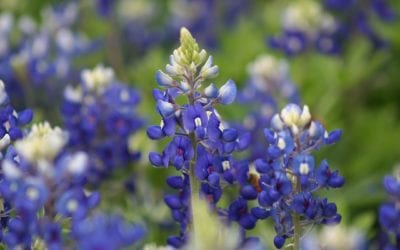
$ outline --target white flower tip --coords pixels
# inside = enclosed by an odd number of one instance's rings
[[[307,125],[310,121],[311,119],[311,115],[309,109],[310,108],[306,105],[304,105],[303,108],[300,118],[299,123],[299,125],[303,126]]]
[[[236,85],[233,80],[229,80],[220,88],[218,97],[220,103],[227,105],[232,103],[236,97],[237,91]]]
[[[39,162],[45,160],[50,161],[54,159],[58,154],[67,142],[68,134],[64,131],[57,127],[52,128],[48,122],[44,122],[42,123],[33,125],[30,132],[24,139],[20,140],[15,143],[15,147],[18,153],[19,153],[27,160],[31,162]]]
[[[9,160],[5,160],[2,165],[3,172],[6,178],[11,179],[18,179],[22,174],[19,168],[13,162]]]
[[[83,152],[76,152],[69,160],[67,167],[67,169],[70,173],[75,174],[81,174],[86,170],[88,163],[89,159],[87,154]]]
[[[279,115],[280,114],[276,114],[272,117],[271,122],[272,129],[273,128],[276,130],[282,130],[284,125]]]
[[[82,71],[81,76],[82,80],[87,88],[90,90],[93,90],[97,92],[102,92],[108,85],[114,81],[114,72],[112,68],[107,68],[102,65],[97,65],[94,69],[90,70],[86,69]]]

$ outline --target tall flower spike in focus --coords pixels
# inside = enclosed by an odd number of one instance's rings
[[[148,127],[147,132],[150,139],[159,140],[166,137],[170,138],[168,145],[161,153],[153,152],[149,153],[149,161],[156,167],[165,167],[174,166],[180,173],[175,176],[170,176],[167,180],[168,185],[172,188],[179,191],[179,195],[166,194],[164,200],[171,210],[173,219],[181,225],[179,236],[172,236],[168,238],[168,244],[177,248],[182,247],[191,235],[192,230],[196,230],[196,208],[191,205],[194,198],[198,196],[206,198],[210,206],[219,211],[216,206],[222,195],[222,186],[238,182],[236,174],[240,164],[232,158],[232,152],[246,149],[249,139],[247,134],[241,135],[234,129],[226,126],[215,108],[217,104],[228,105],[234,101],[236,94],[236,86],[233,81],[229,80],[219,89],[212,83],[205,87],[206,81],[218,75],[218,66],[213,65],[212,56],[207,56],[207,52],[201,49],[195,40],[187,29],[181,28],[181,45],[170,57],[170,63],[166,67],[166,73],[160,70],[156,74],[156,81],[164,90],[154,89],[153,94],[157,104],[157,109],[161,116],[161,124]],[[249,216],[251,221],[244,220],[243,224],[248,225],[247,229],[253,227],[257,218]],[[228,214],[227,210],[221,214]],[[187,98],[177,98],[183,96]]]
[[[316,191],[323,189],[340,188],[344,183],[344,178],[336,171],[332,170],[327,161],[323,160],[318,166],[312,152],[325,145],[335,144],[340,138],[342,132],[338,129],[328,133],[320,122],[313,120],[307,106],[301,107],[296,104],[288,104],[281,112],[273,116],[271,123],[271,129],[267,128],[264,131],[264,136],[268,145],[263,156],[255,161],[255,168],[259,175],[259,183],[260,189],[257,197],[260,206],[268,210],[275,224],[276,236],[274,240],[276,248],[283,248],[287,239],[294,249],[299,249],[300,238],[305,227],[317,224],[335,224],[340,222],[341,217],[337,212],[337,206],[325,198],[321,198],[316,195]]]

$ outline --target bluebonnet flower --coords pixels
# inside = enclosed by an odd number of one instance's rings
[[[145,233],[143,227],[129,224],[123,221],[121,217],[116,216],[108,217],[104,215],[89,216],[89,212],[98,205],[100,198],[99,193],[95,192],[91,193],[85,189],[86,179],[89,168],[89,156],[82,151],[66,152],[64,147],[68,140],[68,134],[64,131],[57,127],[53,128],[45,121],[44,123],[33,125],[31,131],[23,138],[14,143],[15,147],[10,146],[2,164],[3,178],[0,182],[0,193],[5,202],[11,205],[9,218],[3,232],[2,242],[10,249],[18,248],[29,249],[33,247],[40,241],[43,248],[54,249],[74,248],[85,249],[97,249],[100,245],[108,249],[119,249],[133,244],[143,237]],[[66,240],[68,238],[74,241]]]
[[[399,207],[400,201],[400,171],[396,169],[394,176],[385,176],[383,180],[383,185],[386,192],[390,197],[390,201],[384,203],[380,206],[379,211],[379,222],[383,230],[382,233],[384,237],[384,240],[381,239],[379,243],[379,247],[383,249],[398,249],[400,246],[400,211]],[[391,240],[392,237],[395,240]]]
[[[87,53],[94,48],[94,43],[88,41],[85,36],[74,31],[74,25],[77,19],[78,7],[76,2],[70,2],[69,4],[45,9],[42,14],[42,23],[37,23],[31,18],[27,16],[23,16],[17,19],[11,13],[4,13],[0,19],[2,30],[0,29],[2,49],[0,52],[0,63],[2,70],[0,70],[0,77],[6,81],[6,88],[13,98],[13,102],[17,105],[23,107],[34,105],[43,108],[42,112],[54,114],[49,117],[55,117],[54,100],[59,100],[62,95],[62,91],[68,81],[72,81],[77,78],[77,71],[73,64],[74,59],[83,53]],[[11,39],[14,33],[18,34],[17,39]],[[44,94],[53,98],[42,98]],[[52,104],[47,102],[52,99]]]
[[[249,161],[253,161],[264,154],[264,149],[267,145],[263,137],[263,129],[269,126],[272,116],[277,112],[282,103],[300,103],[298,90],[290,78],[288,64],[285,60],[276,58],[269,55],[261,55],[253,62],[248,67],[248,71],[249,77],[242,91],[239,92],[238,102],[245,105],[249,113],[245,118],[243,124],[236,124],[242,130],[250,132],[251,137]]]
[[[95,207],[99,201],[98,193],[87,194],[83,189],[85,171],[87,170],[88,157],[85,153],[79,152],[68,154],[63,153],[63,148],[67,141],[67,134],[59,128],[52,128],[48,123],[34,124],[31,131],[22,139],[15,142],[15,147],[9,147],[2,163],[2,168],[4,176],[0,183],[0,191],[4,200],[10,204],[14,215],[9,219],[4,236],[4,242],[10,248],[21,247],[29,249],[36,238],[42,238],[48,247],[60,249],[62,245],[61,226],[63,219],[57,219],[59,214],[64,218],[72,218],[72,224],[83,218],[91,208]],[[41,215],[39,211],[45,211]]]
[[[7,152],[12,149],[11,144],[17,140],[23,137],[23,126],[31,122],[33,115],[32,111],[28,109],[18,112],[14,108],[12,104],[10,103],[10,99],[5,89],[5,86],[2,80],[0,80],[0,148],[0,165],[3,161],[5,157],[6,159],[8,154]],[[3,229],[9,221],[12,210],[10,202],[4,199],[3,194],[0,197],[1,204],[0,213],[1,217],[1,221],[0,232],[1,238],[3,238]],[[2,168],[2,172],[0,176],[0,182],[4,179],[4,168]]]
[[[114,0],[94,0],[94,3],[96,7],[97,12],[103,17],[108,18],[110,17],[114,9],[116,1]]]
[[[340,0],[325,0],[321,5],[315,1],[306,1],[294,3],[287,7],[282,18],[282,27],[283,31],[281,35],[269,38],[268,42],[271,47],[282,51],[288,55],[296,55],[305,51],[312,49],[324,54],[337,54],[341,52],[348,41],[355,35],[361,35],[366,37],[375,49],[383,48],[388,46],[388,42],[377,33],[370,21],[374,16],[382,22],[389,23],[395,20],[397,15],[394,10],[386,0],[374,0],[364,1],[356,0],[352,1]]]
[[[285,53],[286,55],[293,56],[311,49],[315,49],[326,54],[336,54],[341,51],[340,36],[340,28],[337,22],[330,13],[326,12],[322,6],[316,1],[308,0],[304,1],[291,3],[284,11],[282,15],[281,25],[282,27],[282,34],[275,37],[268,38],[268,43],[270,47],[277,49]]]
[[[10,102],[10,99],[6,91],[4,82],[0,79],[0,151],[2,151],[12,142],[18,139],[22,138],[23,134],[21,127],[27,124],[31,121],[33,117],[33,113],[30,109],[26,109],[19,112],[16,111]],[[1,155],[0,159],[3,157]]]
[[[393,8],[390,5],[389,1],[385,0],[371,0],[365,1],[355,0],[351,1],[339,0],[324,0],[324,4],[325,8],[335,15],[337,22],[339,23],[341,36],[345,39],[349,39],[353,33],[359,34],[367,38],[375,49],[383,48],[388,46],[388,42],[383,38],[379,34],[373,27],[372,22],[372,18],[375,17],[385,23],[390,23],[397,19],[397,14]]]
[[[232,156],[232,152],[242,150],[248,145],[248,136],[239,134],[232,128],[228,128],[214,107],[218,104],[228,105],[233,102],[236,95],[236,87],[233,81],[229,80],[219,90],[212,82],[207,88],[202,88],[204,82],[218,75],[218,66],[213,65],[211,56],[207,57],[206,51],[200,49],[197,43],[186,28],[181,28],[181,46],[173,52],[170,58],[170,63],[166,67],[166,73],[158,71],[156,75],[157,83],[166,90],[154,90],[153,95],[157,103],[157,109],[162,118],[160,126],[151,126],[146,130],[150,139],[157,140],[167,137],[172,138],[161,153],[153,152],[149,153],[149,160],[156,167],[166,167],[173,166],[182,173],[167,179],[169,186],[178,191],[178,195],[165,195],[165,202],[171,209],[173,218],[181,225],[179,236],[168,237],[168,244],[178,248],[183,246],[190,235],[190,228],[194,228],[195,212],[191,206],[193,199],[199,195],[207,200],[214,209],[222,194],[222,185],[233,183],[238,179],[235,173],[239,163]],[[187,103],[182,103],[180,96],[187,97]]]
[[[339,175],[337,171],[332,171],[325,159],[318,167],[311,152],[323,146],[335,143],[340,139],[341,132],[338,130],[328,133],[318,121],[313,121],[307,105],[302,108],[295,104],[289,104],[279,113],[274,115],[271,120],[271,128],[264,130],[265,138],[268,143],[264,156],[255,161],[255,168],[258,173],[257,179],[259,188],[258,199],[260,206],[266,208],[274,221],[277,234],[274,241],[276,247],[281,248],[285,243],[286,239],[293,237],[293,245],[298,248],[300,234],[303,227],[315,224],[334,224],[340,222],[341,217],[337,212],[336,204],[330,202],[325,198],[321,198],[313,194],[319,189],[340,188],[344,183],[343,177]]]
[[[131,163],[139,159],[141,153],[131,150],[129,146],[129,139],[143,126],[143,120],[136,114],[135,107],[140,103],[140,98],[139,93],[132,88],[119,82],[115,79],[113,70],[100,65],[91,70],[86,70],[82,71],[80,84],[76,87],[68,86],[65,91],[62,114],[66,130],[69,134],[68,149],[73,150],[82,150],[88,153],[90,157],[90,168],[87,177],[88,181],[94,184],[98,184],[118,167],[126,166]]]

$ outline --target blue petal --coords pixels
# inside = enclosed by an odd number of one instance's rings
[[[175,80],[171,77],[160,70],[158,70],[156,74],[156,79],[157,83],[161,86],[167,87],[171,87],[175,86]]]
[[[184,181],[182,177],[180,176],[169,176],[166,181],[168,185],[175,189],[180,189],[184,187]]]
[[[181,203],[180,199],[173,195],[166,195],[164,198],[165,203],[172,209],[178,209],[182,207],[182,201]]]
[[[165,164],[163,164],[163,160],[161,155],[155,152],[150,152],[149,155],[149,160],[151,163],[153,165],[157,167],[161,167]]]
[[[237,93],[237,89],[235,84],[233,80],[229,80],[220,88],[218,97],[220,103],[226,105],[231,104],[234,100],[236,96]]]
[[[231,142],[236,140],[238,136],[238,134],[237,130],[232,128],[228,128],[223,131],[222,136],[223,140],[227,142]]]
[[[165,136],[161,128],[159,127],[161,126],[152,126],[148,127],[146,132],[147,132],[148,137],[153,140],[157,140],[163,138]]]
[[[257,198],[257,192],[255,188],[253,186],[249,185],[246,185],[241,188],[240,193],[246,200],[252,200]]]
[[[218,97],[218,93],[219,93],[217,88],[216,87],[212,82],[209,86],[204,89],[204,93],[206,97],[212,98],[216,98]]]
[[[18,113],[18,124],[21,125],[25,125],[32,121],[33,115],[33,114],[32,110],[28,109],[27,109],[25,110],[24,110]]]
[[[175,110],[174,105],[171,103],[165,101],[159,100],[157,102],[157,108],[160,114],[165,118],[169,117],[174,114]]]
[[[341,137],[342,133],[343,132],[339,129],[337,130],[335,130],[330,133],[329,134],[327,138],[325,138],[326,145],[327,144],[333,144],[339,141]]]

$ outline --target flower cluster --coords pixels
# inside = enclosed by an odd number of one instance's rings
[[[86,178],[93,184],[98,184],[99,181],[107,177],[115,168],[125,166],[139,159],[140,153],[129,148],[129,138],[142,127],[143,121],[138,115],[135,110],[140,101],[140,96],[134,89],[117,81],[115,78],[113,70],[100,65],[91,70],[83,70],[81,76],[81,81],[79,85],[75,87],[69,86],[65,90],[62,114],[66,130],[69,134],[68,148],[74,150],[83,150],[89,154],[90,168]]]
[[[335,19],[327,12],[323,8],[318,2],[311,0],[293,2],[286,8],[282,15],[281,26],[282,24],[283,33],[276,37],[272,37],[268,38],[268,43],[270,47],[281,51],[290,56],[296,55],[310,49],[315,49],[321,53],[332,54],[338,53],[341,50],[339,41],[340,37],[340,32],[339,27]]]
[[[396,14],[389,4],[387,0],[372,0],[364,1],[356,0],[352,1],[342,0],[325,0],[322,5],[312,0],[308,0],[294,3],[288,6],[284,12],[282,18],[282,26],[283,32],[280,36],[268,38],[268,43],[272,48],[280,50],[289,56],[298,54],[307,50],[312,49],[324,54],[337,54],[341,52],[345,44],[355,34],[365,36],[371,43],[375,49],[385,47],[387,47],[387,42],[374,30],[371,19],[375,16],[381,21],[388,23],[396,19]]]
[[[71,154],[63,154],[62,149],[67,141],[67,135],[59,128],[52,128],[47,122],[39,124],[35,124],[28,135],[15,143],[15,148],[10,146],[2,164],[4,178],[0,183],[0,191],[3,198],[10,206],[10,212],[16,216],[10,216],[3,238],[5,244],[10,248],[22,247],[29,248],[37,237],[43,239],[48,246],[58,250],[62,243],[61,227],[62,218],[71,218],[73,222],[84,218],[89,209],[93,208],[99,201],[99,195],[95,193],[88,195],[83,191],[84,176],[88,160],[87,155],[82,152]],[[41,210],[45,212],[40,215]]]
[[[157,109],[162,118],[160,126],[151,126],[146,130],[150,139],[157,140],[167,137],[172,138],[162,153],[153,152],[149,153],[149,160],[155,167],[166,167],[173,166],[180,171],[181,175],[169,177],[167,183],[173,188],[179,191],[179,195],[165,195],[165,201],[172,211],[173,218],[181,224],[180,236],[169,237],[168,243],[175,247],[180,247],[185,243],[195,215],[191,209],[191,197],[199,195],[207,199],[210,204],[216,204],[222,195],[221,185],[232,183],[236,180],[234,168],[236,164],[232,156],[232,152],[242,150],[247,146],[249,139],[248,135],[239,136],[235,129],[226,127],[215,108],[217,104],[229,104],[233,102],[236,95],[236,87],[233,81],[229,80],[219,89],[212,83],[202,89],[202,83],[218,75],[218,67],[213,65],[211,56],[207,57],[206,50],[200,50],[198,45],[187,29],[181,28],[181,46],[173,52],[170,58],[170,63],[166,67],[166,73],[158,71],[156,75],[156,82],[167,90],[163,91],[157,89],[152,92],[157,103]]]
[[[33,117],[33,113],[29,108],[19,112],[16,112],[10,101],[9,97],[6,91],[4,82],[0,79],[0,151],[2,151],[9,146],[10,143],[22,137],[23,133],[20,127],[30,123]],[[1,154],[0,158],[1,160],[2,156]]]
[[[380,246],[383,249],[398,249],[400,246],[400,170],[396,171],[395,176],[385,176],[383,180],[383,184],[386,192],[390,195],[391,200],[381,205],[379,209],[379,221],[381,226],[384,230],[383,235],[385,239],[381,239]],[[395,239],[394,241],[390,240],[392,234]]]
[[[344,0],[324,0],[324,5],[327,10],[334,14],[341,30],[341,35],[344,39],[348,39],[352,33],[357,33],[366,37],[370,41],[374,48],[381,48],[387,46],[387,41],[378,34],[374,29],[372,23],[372,18],[377,17],[381,22],[389,23],[395,20],[397,15],[387,0],[369,0],[365,1],[357,0],[350,1]]]
[[[276,247],[281,248],[284,244],[286,239],[293,237],[293,244],[298,248],[300,232],[303,227],[314,224],[330,224],[340,222],[341,217],[337,212],[336,205],[325,198],[320,198],[314,195],[316,191],[325,188],[340,188],[344,183],[344,179],[337,171],[333,171],[324,159],[317,168],[312,152],[324,145],[334,144],[340,139],[341,131],[337,130],[328,133],[319,121],[312,120],[307,105],[302,108],[295,104],[289,104],[278,114],[274,115],[271,121],[271,129],[264,129],[265,138],[269,145],[264,156],[255,161],[255,168],[258,173],[258,185],[260,189],[258,195],[258,201],[261,207],[267,208],[275,224],[276,236],[274,242]]]
[[[48,8],[42,14],[42,24],[38,24],[30,16],[23,16],[15,19],[11,13],[1,13],[0,20],[0,77],[6,81],[6,88],[14,99],[21,106],[26,106],[35,104],[41,107],[45,106],[44,111],[53,110],[54,104],[45,103],[49,100],[59,100],[65,83],[76,77],[76,71],[72,65],[73,60],[78,56],[89,51],[93,46],[84,36],[73,31],[73,25],[76,24],[78,7],[76,2],[71,3],[55,8]],[[41,98],[44,94],[53,98]]]
[[[282,59],[281,60],[269,55],[261,55],[254,61],[248,67],[249,78],[244,88],[240,93],[238,97],[238,103],[246,105],[248,112],[245,118],[243,124],[238,124],[241,130],[247,131],[251,133],[250,153],[249,160],[253,161],[264,154],[264,149],[267,145],[263,137],[263,129],[269,126],[271,118],[275,114],[282,103],[294,103],[298,104],[300,102],[299,94],[296,87],[290,79],[288,63]]]
[[[87,218],[90,211],[100,202],[100,195],[96,192],[91,193],[85,189],[89,160],[89,156],[81,150],[73,153],[68,153],[62,150],[68,139],[66,132],[57,127],[53,128],[46,122],[33,125],[31,131],[22,139],[15,142],[15,147],[9,147],[2,164],[3,178],[0,182],[0,193],[7,205],[8,210],[4,214],[6,221],[2,241],[8,248],[13,249],[17,248],[30,249],[33,245],[42,244],[44,248],[55,249],[62,249],[70,244],[75,244],[80,249],[93,249],[100,243],[99,239],[107,237],[107,244],[112,244],[106,249],[114,249],[132,244],[143,237],[144,232],[142,227],[125,224],[120,217],[95,216]],[[75,241],[73,242],[65,241],[67,232]],[[69,225],[70,231],[65,232],[65,225]],[[105,242],[101,241],[103,247]]]

